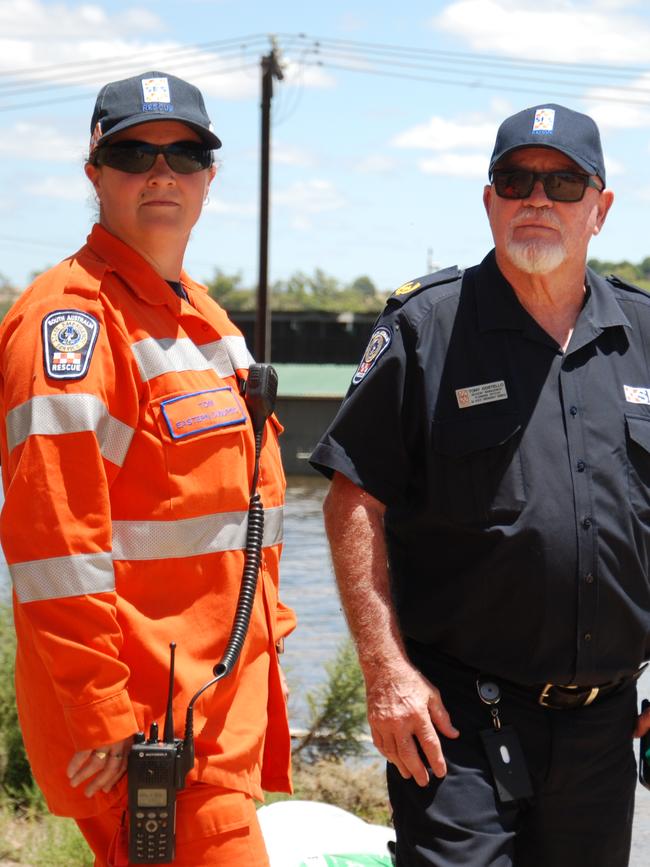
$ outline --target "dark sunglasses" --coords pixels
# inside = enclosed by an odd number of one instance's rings
[[[208,168],[213,164],[212,150],[199,143],[188,141],[181,141],[163,145],[156,145],[135,140],[124,140],[112,144],[108,143],[97,148],[92,159],[93,164],[101,166],[105,165],[123,172],[136,174],[146,172],[152,169],[159,154],[163,155],[167,164],[172,171],[182,174],[192,174]]]
[[[561,202],[576,202],[581,201],[588,186],[600,191],[603,189],[589,175],[577,172],[567,171],[536,172],[524,169],[498,169],[493,172],[493,183],[498,196],[507,199],[523,199],[529,197],[537,181],[541,181],[546,195],[549,200]]]

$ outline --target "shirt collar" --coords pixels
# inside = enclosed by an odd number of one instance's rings
[[[88,246],[109,265],[139,298],[152,305],[166,305],[176,313],[180,309],[181,299],[174,293],[169,284],[143,257],[127,244],[116,237],[99,224],[95,224],[87,240]],[[181,272],[181,282],[190,288],[197,288],[186,273]]]
[[[511,286],[499,270],[493,249],[479,265],[476,274],[476,299],[479,330],[484,331],[506,329],[528,331],[537,324],[519,302]],[[570,345],[571,351],[591,341],[606,328],[618,326],[632,327],[606,280],[587,267],[585,277],[587,292],[584,306],[579,315]]]

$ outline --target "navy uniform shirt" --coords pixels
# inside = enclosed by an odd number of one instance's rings
[[[470,666],[524,684],[556,683],[601,684],[632,673],[650,653],[650,298],[642,291],[586,270],[587,296],[566,352],[525,311],[497,266],[493,251],[481,264],[462,273],[452,268],[400,288],[390,297],[340,411],[312,455],[312,464],[329,476],[337,470],[386,505],[385,526],[396,610],[405,637],[430,645]]]

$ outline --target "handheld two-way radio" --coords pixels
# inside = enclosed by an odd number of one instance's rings
[[[221,660],[213,668],[213,678],[202,686],[192,698],[187,708],[184,739],[175,738],[172,706],[173,696],[175,643],[170,643],[170,668],[168,697],[162,742],[158,740],[158,723],[152,722],[148,739],[143,732],[137,733],[129,754],[128,762],[129,861],[134,864],[163,864],[173,862],[175,857],[176,792],[184,788],[186,776],[194,765],[193,706],[202,693],[228,675],[237,661],[247,633],[256,591],[263,540],[264,512],[257,486],[262,439],[265,423],[273,411],[277,390],[277,373],[270,364],[252,364],[244,393],[255,436],[255,459],[250,499],[244,569],[237,607],[230,637]]]
[[[184,788],[186,775],[193,766],[193,748],[188,749],[186,740],[175,738],[172,706],[174,675],[174,662],[175,644],[171,642],[169,690],[162,742],[158,740],[158,723],[152,722],[148,740],[143,732],[137,732],[129,754],[127,771],[129,812],[129,860],[133,863],[171,863],[175,856],[175,813],[176,791]]]

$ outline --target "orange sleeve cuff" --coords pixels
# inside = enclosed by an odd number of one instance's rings
[[[70,735],[77,750],[91,749],[101,745],[113,743],[135,734],[138,730],[138,726],[128,693],[124,689],[117,694],[86,706],[64,708],[64,714]]]
[[[295,629],[297,621],[295,613],[293,610],[278,600],[276,611],[275,625],[276,641],[287,636]]]

